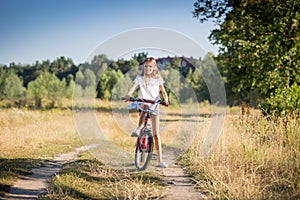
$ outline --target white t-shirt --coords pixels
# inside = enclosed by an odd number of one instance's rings
[[[138,84],[140,91],[140,98],[151,100],[159,100],[160,98],[160,93],[159,86],[163,84],[164,82],[164,81],[161,77],[157,78],[146,78],[146,80],[143,79],[145,78],[141,75],[139,75],[134,79],[133,83],[138,83]],[[150,106],[152,110],[152,108],[154,107]]]

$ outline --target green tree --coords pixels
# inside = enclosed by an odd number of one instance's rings
[[[148,53],[142,52],[140,53],[136,54],[138,55],[134,54],[134,57],[133,55],[132,60],[136,60],[139,64],[141,64],[146,60]]]
[[[129,89],[132,84],[132,81],[130,77],[129,78],[129,74],[125,74],[125,76],[123,76],[120,72],[120,76],[117,82],[113,85],[112,94],[112,99],[115,100],[120,100],[121,98],[121,97],[125,96]]]
[[[83,76],[84,76],[83,84],[84,88],[91,87],[97,88],[96,87],[96,77],[93,71],[89,69],[86,69]]]
[[[193,90],[197,97],[198,101],[202,101],[208,98],[207,97],[207,96],[204,97],[202,89],[203,87],[204,82],[202,78],[200,70],[196,69],[194,70],[189,70],[187,74],[186,79],[187,82]]]
[[[77,84],[74,85],[73,96],[72,94],[73,98],[79,98],[83,96],[83,90],[81,85]]]
[[[84,76],[81,70],[80,70],[76,73],[75,78],[75,80],[76,84],[82,85],[81,86],[83,89],[84,85]]]
[[[5,81],[6,79],[9,75],[8,67],[7,66],[4,66],[0,67],[0,99],[5,99],[5,95],[4,91],[5,91],[4,89],[5,85]]]
[[[300,84],[300,42],[299,38],[300,32],[299,26],[300,16],[300,2],[293,0],[259,0],[255,1],[249,0],[234,1],[228,0],[198,0],[195,4],[194,16],[198,18],[202,22],[209,20],[213,20],[219,27],[211,32],[210,39],[214,44],[220,45],[219,52],[217,58],[221,66],[220,68],[227,79],[228,88],[232,88],[234,93],[239,93],[239,99],[245,99],[249,92],[255,90],[263,99],[270,96],[278,87],[285,88],[294,84]]]
[[[169,101],[172,102],[172,105],[178,105],[179,101],[179,94],[181,86],[181,77],[179,71],[171,68],[171,69],[161,71],[161,75],[163,78],[165,82],[166,90],[168,94],[169,98]]]
[[[173,68],[179,71],[181,71],[182,67],[182,58],[178,57],[174,57],[171,65],[172,65]]]
[[[66,87],[66,97],[68,98],[72,98],[73,93],[75,86],[75,82],[72,74],[69,74],[67,79],[67,83],[68,83]]]
[[[26,89],[27,88],[23,87],[23,81],[13,72],[15,71],[11,71],[10,75],[6,78],[4,82],[4,86],[3,91],[6,99],[11,101],[16,104],[19,105],[24,98],[26,93]]]
[[[94,56],[93,60],[91,62],[92,65],[95,65],[100,66],[104,63],[109,63],[111,62],[107,57],[105,54],[99,54],[101,55]]]
[[[28,84],[27,99],[30,101],[34,101],[34,104],[35,108],[42,108],[45,106],[44,103],[48,103],[49,108],[53,108],[57,102],[60,106],[61,101],[65,94],[64,93],[66,89],[66,84],[65,80],[60,81],[55,75],[47,72],[48,73],[41,74],[37,79],[33,81]]]
[[[129,69],[130,70],[125,72],[128,73],[132,80],[139,74],[143,71],[142,70],[140,67],[140,63],[136,60],[129,60],[127,64],[127,65]]]
[[[99,74],[100,74],[99,81],[97,87],[97,98],[104,99],[110,99],[113,91],[113,89],[118,82],[121,77],[122,77],[122,73],[120,70],[116,71],[110,68],[107,68],[106,70],[101,73],[96,73]]]
[[[34,103],[34,107],[38,109],[42,108],[43,104],[43,99],[46,99],[47,93],[45,85],[46,85],[44,80],[43,79],[43,75],[41,75],[34,81],[29,82],[28,86],[27,95],[27,100],[29,101],[33,101]]]
[[[61,81],[53,74],[47,74],[46,78],[47,80],[46,88],[47,90],[47,99],[50,100],[49,108],[54,108],[56,103],[58,103],[58,106],[61,107],[62,105],[62,101],[63,97],[66,97],[65,90],[66,92],[66,83],[65,79],[61,80]]]

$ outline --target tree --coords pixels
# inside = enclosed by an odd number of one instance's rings
[[[4,99],[5,98],[4,89],[5,85],[5,81],[6,79],[9,75],[8,67],[6,66],[2,66],[4,67],[0,67],[0,99]]]
[[[91,65],[95,65],[100,66],[104,63],[108,63],[112,62],[107,58],[107,56],[103,54],[99,54],[101,55],[94,56],[93,60],[91,61]]]
[[[139,52],[137,56],[135,53],[132,59],[132,60],[136,60],[139,64],[141,64],[146,60],[148,53],[142,52],[140,54]]]
[[[106,70],[101,73],[96,73],[99,74],[100,74],[99,81],[97,87],[97,98],[104,99],[110,99],[113,91],[113,89],[118,82],[122,76],[122,72],[120,70],[116,71],[111,69],[112,68],[107,68]]]
[[[47,99],[50,100],[49,108],[54,108],[56,103],[61,107],[62,105],[62,99],[67,95],[65,94],[66,88],[66,82],[64,78],[61,82],[54,74],[47,73],[45,77],[47,81],[46,87],[47,91]]]
[[[96,77],[93,71],[89,69],[86,69],[83,76],[84,76],[83,84],[84,88],[91,87],[97,88],[96,87]]]
[[[66,93],[66,97],[68,98],[72,98],[73,93],[75,86],[75,82],[72,74],[69,74],[67,80]]]
[[[61,101],[64,96],[64,92],[66,89],[66,84],[65,80],[60,81],[55,75],[47,72],[48,73],[41,74],[35,81],[31,81],[28,85],[27,98],[34,101],[35,108],[43,108],[44,106],[43,102],[48,102],[48,104],[49,108],[53,108],[58,101],[59,105]]]
[[[179,94],[181,87],[181,80],[180,82],[181,77],[179,71],[171,68],[166,70],[161,71],[161,75],[163,78],[165,82],[166,90],[169,96],[169,101],[172,102],[172,105],[178,105],[178,103],[182,103],[179,98],[180,98],[180,94]]]
[[[73,98],[77,99],[78,98],[82,97],[83,95],[83,90],[81,85],[79,84],[75,84],[74,87],[73,94]]]
[[[13,72],[15,71],[11,71],[9,76],[6,79],[5,78],[3,91],[6,99],[18,104],[25,96],[26,92],[26,88],[24,87],[23,86],[23,81]]]
[[[42,103],[43,99],[45,99],[47,94],[46,87],[45,89],[45,84],[43,79],[43,75],[42,75],[39,77],[34,81],[29,82],[28,87],[27,96],[27,100],[32,101],[34,101],[34,107],[38,109],[41,108],[42,108]]]
[[[202,78],[200,70],[199,71],[197,67],[195,70],[189,70],[187,74],[186,79],[187,83],[190,85],[197,97],[198,101],[208,100],[207,99],[207,95],[204,96],[202,91],[203,85],[204,84],[205,86],[205,84]]]
[[[130,77],[129,78],[129,74],[125,74],[125,76],[123,76],[120,72],[120,76],[117,82],[113,85],[112,94],[112,99],[115,100],[119,100],[127,93],[129,89],[132,84],[132,81]]]
[[[239,93],[239,97],[242,99],[246,98],[249,92],[254,90],[258,92],[259,96],[265,99],[279,87],[283,88],[295,84],[300,84],[300,42],[299,38],[300,32],[299,26],[300,16],[300,5],[299,1],[291,0],[259,0],[255,1],[249,0],[234,1],[230,0],[198,0],[195,4],[194,17],[198,17],[201,22],[212,20],[220,27],[211,32],[210,39],[214,44],[220,45],[219,54],[217,58],[221,65],[220,69],[227,79],[228,88],[232,88],[234,93]]]
[[[81,85],[82,89],[84,86],[84,76],[81,70],[80,70],[76,73],[75,78],[75,80],[76,84]]]

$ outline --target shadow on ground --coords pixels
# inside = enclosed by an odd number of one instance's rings
[[[3,196],[9,189],[18,178],[32,174],[31,169],[33,168],[42,166],[46,161],[47,160],[38,159],[18,158],[13,159],[5,158],[0,158],[0,196],[3,197]]]

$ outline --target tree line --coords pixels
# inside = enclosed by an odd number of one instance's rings
[[[2,65],[0,68],[0,98],[2,103],[2,107],[26,107],[39,109],[48,108],[63,107],[63,100],[66,99],[86,97],[119,100],[121,96],[125,95],[136,75],[142,73],[141,64],[147,58],[147,53],[143,52],[133,56],[130,60],[120,59],[116,61],[110,59],[104,54],[95,56],[92,61],[75,65],[71,58],[60,57],[53,61],[46,60],[41,62],[37,61],[32,65],[24,65],[12,63],[8,66]],[[167,86],[167,90],[173,103],[176,104],[180,101],[183,103],[189,101],[196,101],[192,99],[187,91],[187,87],[194,92],[197,101],[209,101],[209,93],[199,71],[196,70],[197,66],[205,64],[199,59],[193,59],[194,65],[190,63],[188,67],[182,67],[183,56],[168,58],[168,62],[165,62],[160,72],[165,80]]]

